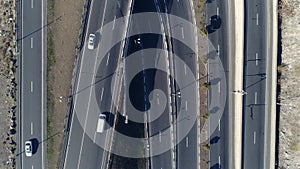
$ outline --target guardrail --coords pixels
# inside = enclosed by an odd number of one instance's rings
[[[72,74],[71,86],[69,90],[69,96],[67,97],[68,101],[67,106],[67,111],[68,113],[65,118],[64,133],[64,139],[61,152],[61,159],[59,168],[62,169],[64,168],[65,162],[66,152],[69,140],[69,135],[72,117],[73,117],[73,100],[76,90],[75,90],[77,86],[76,86],[78,78],[79,69],[78,68],[81,62],[81,49],[83,48],[84,44],[86,28],[87,28],[87,23],[89,15],[91,0],[85,0],[83,10],[82,16],[81,27],[79,31],[78,41],[77,43],[76,50],[73,73]]]

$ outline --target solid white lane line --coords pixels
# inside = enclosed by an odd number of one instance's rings
[[[31,0],[31,8],[33,8],[33,0]]]
[[[163,141],[162,140],[162,135],[160,130],[159,132],[159,142]]]
[[[255,92],[255,104],[257,104],[257,92]]]
[[[186,147],[188,147],[189,143],[188,137],[186,137]]]
[[[152,33],[150,22],[148,20],[148,25],[150,33]]]
[[[220,120],[219,118],[218,129],[220,132]]]
[[[102,101],[104,90],[104,88],[102,88],[100,99]]]
[[[220,93],[221,88],[220,81],[218,83],[218,92]]]
[[[253,143],[256,144],[256,132],[254,132],[253,135],[253,139],[254,139]]]
[[[257,12],[256,17],[256,25],[259,25],[258,18],[259,17]]]
[[[116,16],[114,16],[113,24],[112,31],[114,29],[115,25]]]
[[[220,47],[218,43],[217,50],[217,55],[219,55],[220,49]]]
[[[33,81],[31,81],[30,88],[31,94],[33,91]]]
[[[33,48],[33,38],[31,38],[31,48]]]
[[[102,30],[105,17],[106,10],[107,4],[107,0],[105,0],[104,8],[103,12],[103,16],[100,29],[100,33],[102,33]]]
[[[187,112],[188,106],[187,108],[188,104],[186,100],[185,105],[185,109]]]
[[[256,53],[256,67],[258,64],[258,53]]]
[[[93,143],[97,142],[96,141],[96,135],[97,133],[95,131],[93,139]]]
[[[110,56],[110,53],[108,53],[106,64],[106,67],[108,65]]]
[[[219,7],[217,7],[217,16],[219,16]]]
[[[32,121],[30,126],[31,130],[31,135],[33,135],[33,125]]]
[[[183,27],[181,27],[182,35],[183,40],[184,38],[184,31]]]
[[[45,88],[44,83],[45,79],[44,68],[45,70],[44,65],[45,54],[44,47],[45,47],[44,40],[45,29],[42,29],[41,36],[41,42],[42,46],[41,53],[42,51],[41,68],[42,68],[41,73],[42,71],[41,76],[42,81],[41,84],[41,107],[42,111],[41,116],[41,140],[45,140],[44,126],[45,122],[44,115],[46,113],[44,107],[44,92]],[[41,23],[41,27],[43,27],[45,24],[44,14],[45,12],[44,0],[42,0],[41,3],[42,10],[41,11],[41,19],[42,19]],[[41,158],[42,168],[45,168],[45,162],[44,164],[45,159],[44,154],[45,153],[44,144],[41,144],[41,151],[42,151],[41,155],[42,159]]]

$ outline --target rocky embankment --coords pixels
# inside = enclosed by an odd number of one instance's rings
[[[279,96],[280,102],[280,114],[279,137],[279,168],[284,169],[300,169],[300,35],[300,0],[281,0],[279,3],[279,8],[281,24],[282,33],[282,63],[278,66],[278,70],[281,74],[281,78],[279,81],[281,88],[281,92]]]
[[[0,161],[1,159],[0,168],[6,169],[15,168],[16,146],[17,146],[15,133],[17,132],[16,127],[17,126],[16,119],[16,101],[17,93],[16,86],[17,88],[16,77],[16,65],[15,44],[16,44],[14,28],[15,22],[15,0],[0,0],[0,144],[1,142],[0,151]]]

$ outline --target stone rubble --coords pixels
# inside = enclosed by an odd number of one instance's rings
[[[16,140],[17,125],[16,110],[17,109],[16,104],[17,91],[16,89],[17,85],[16,76],[16,56],[15,47],[16,43],[15,34],[15,0],[0,0],[0,140],[2,145],[0,147],[0,169],[12,169],[16,168],[15,163],[17,143]]]

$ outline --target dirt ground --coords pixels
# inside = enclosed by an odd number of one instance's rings
[[[62,147],[64,123],[65,116],[67,115],[67,99],[62,99],[62,102],[58,101],[60,96],[64,97],[69,95],[74,61],[75,61],[75,49],[77,42],[78,35],[81,24],[81,17],[84,4],[83,0],[79,1],[69,0],[48,0],[48,23],[54,22],[48,26],[47,32],[48,40],[48,59],[47,63],[50,68],[48,67],[47,83],[48,87],[47,91],[48,97],[48,102],[47,106],[48,110],[47,131],[48,138],[54,135],[56,135],[50,139],[47,144],[47,164],[49,169],[57,168],[60,161],[60,152]]]

